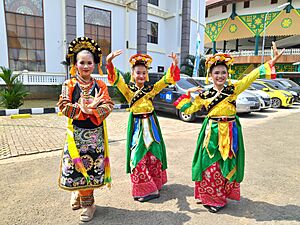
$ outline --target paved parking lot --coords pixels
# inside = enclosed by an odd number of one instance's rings
[[[191,163],[199,130],[201,126],[201,119],[194,123],[186,123],[165,114],[158,114],[167,149],[168,159],[168,184],[162,189],[160,198],[144,204],[132,201],[129,176],[125,174],[125,138],[128,113],[123,111],[115,111],[108,117],[108,124],[113,184],[111,190],[104,189],[95,191],[97,209],[94,220],[88,224],[131,225],[137,224],[148,225],[195,225],[202,224],[209,225],[246,224],[268,224],[289,225],[300,224],[300,201],[299,197],[300,169],[299,140],[300,126],[300,104],[288,109],[269,110],[264,112],[242,116],[242,120],[246,151],[246,158],[245,179],[241,185],[242,197],[240,202],[230,201],[226,208],[216,215],[210,213],[201,205],[197,205],[193,196],[193,183],[191,179]],[[34,116],[28,119],[12,120],[8,117],[0,117],[1,149],[7,149],[8,154],[3,157],[0,161],[1,180],[0,185],[0,210],[1,224],[78,224],[80,211],[72,211],[69,206],[69,192],[59,190],[57,183],[61,151],[56,150],[63,146],[65,131],[65,119],[54,114]],[[31,154],[34,150],[42,152],[38,154]],[[17,156],[25,153],[30,155]],[[19,157],[8,157],[12,155]],[[3,144],[2,140],[7,141]]]
[[[16,119],[12,119],[8,116],[4,116],[0,117],[0,159],[46,152],[60,150],[64,144],[66,128],[66,117],[55,114],[42,114],[40,115],[34,115],[30,118]],[[109,142],[113,143],[121,140],[125,140],[126,136],[128,113],[124,110],[116,110],[109,116],[107,120],[109,136]],[[288,109],[269,109],[262,112],[258,112],[247,115],[241,115],[241,120],[247,123],[243,122],[244,126],[252,126],[266,121],[270,119],[282,116],[288,113],[298,112],[300,109],[300,103]],[[159,118],[163,133],[174,132],[174,131],[199,129],[202,121],[201,117],[195,123],[187,123],[179,121],[175,116],[164,113],[159,113],[160,119]]]

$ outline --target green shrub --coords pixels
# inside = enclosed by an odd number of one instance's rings
[[[192,77],[193,73],[195,58],[196,57],[192,55],[188,55],[185,59],[184,61],[180,66],[181,73],[185,74]],[[205,77],[205,57],[201,55],[200,60],[200,62],[198,70],[198,76],[201,77]]]
[[[17,78],[21,74],[13,74],[13,71],[4,67],[0,67],[2,71],[2,73],[0,73],[0,78],[2,78],[5,83],[6,87],[2,90],[0,92],[0,105],[1,105],[8,109],[15,109],[20,107],[24,102],[24,98],[29,94],[26,90],[22,82],[18,81]]]

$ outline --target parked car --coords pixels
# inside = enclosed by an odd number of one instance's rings
[[[187,76],[188,75],[181,74],[181,79],[174,85],[170,85],[162,90],[153,100],[153,104],[155,108],[155,110],[160,111],[168,112],[174,114],[179,117],[182,121],[189,122],[194,121],[196,117],[200,117],[204,115],[206,115],[206,111],[205,107],[204,107],[195,113],[191,114],[185,114],[177,109],[176,108],[173,104],[181,95],[186,93],[188,89],[194,87],[198,86],[191,77]],[[152,84],[159,80],[163,75],[163,73],[149,73],[149,80]],[[197,93],[192,93],[191,96],[193,98],[197,96]]]
[[[275,79],[258,79],[263,81],[264,81],[264,82],[269,84],[274,87],[280,90],[284,90],[289,92],[293,95],[294,99],[294,101],[299,101],[299,95],[296,91],[292,90],[288,87],[282,84],[282,83]],[[300,93],[300,90],[299,91]]]
[[[177,116],[182,120],[186,122],[190,122],[196,120],[194,118],[206,116],[207,112],[204,106],[199,110],[195,113],[191,114],[185,114],[174,107],[173,103],[178,99],[181,95],[186,93],[188,89],[199,85],[193,78],[183,74],[181,74],[181,79],[174,85],[170,85],[162,90],[153,100],[153,104],[155,108],[155,110],[160,111],[171,113]],[[237,97],[236,103],[237,109],[237,113],[250,113],[253,111],[260,111],[260,102],[258,98],[253,94],[249,92],[244,92]],[[153,84],[160,79],[164,75],[161,73],[149,73],[149,81]],[[194,98],[199,94],[196,93],[191,93],[191,97]],[[212,87],[212,85],[207,85],[203,88],[208,89]]]
[[[271,107],[271,100],[270,96],[266,93],[264,91],[255,89],[252,85],[247,89],[247,90],[256,95],[259,99],[261,104],[260,103],[261,109],[261,110],[266,109]]]
[[[236,102],[236,109],[238,114],[241,113],[250,113],[254,111],[260,111],[261,109],[261,101],[263,100],[259,100],[259,97],[249,91],[246,90],[244,91],[238,95]]]
[[[270,95],[271,99],[271,104],[273,108],[278,108],[283,106],[284,107],[288,107],[292,105],[293,103],[293,98],[292,94],[286,91],[277,89],[273,89],[273,87],[267,83],[258,80],[254,82],[253,81],[252,86],[255,88],[263,91]]]
[[[206,81],[206,77],[193,77],[193,79],[197,82],[198,86],[202,86],[201,87],[208,85],[204,82]],[[211,79],[209,79],[210,84],[212,84],[212,83],[211,81],[210,83]]]
[[[298,99],[296,99],[294,100],[300,102],[300,86],[296,83],[293,81],[289,79],[283,78],[276,78],[275,81],[276,81],[288,88],[288,90],[294,91],[298,93]]]
[[[250,113],[254,111],[260,111],[261,109],[261,103],[263,100],[258,97],[254,94],[246,90],[245,91],[238,95],[236,102],[236,109],[238,114],[242,113],[247,114],[245,113]],[[209,85],[205,85],[205,89],[209,89],[214,86],[212,85],[214,84],[207,84]],[[231,80],[232,84],[233,83],[237,82],[237,80]],[[226,86],[228,83],[229,82],[226,82]]]

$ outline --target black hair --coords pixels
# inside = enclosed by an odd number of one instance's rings
[[[136,62],[132,67],[133,70],[136,66],[144,66],[148,71],[148,66],[147,68],[146,63],[145,61],[136,61]]]
[[[211,66],[209,70],[209,73],[212,73],[213,68],[216,66],[222,65],[226,67],[228,73],[229,68],[226,64],[225,62],[217,62]]]

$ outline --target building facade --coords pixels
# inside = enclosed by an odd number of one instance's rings
[[[300,1],[292,0],[239,0],[225,1],[207,0],[206,13],[205,48],[215,51],[229,51],[236,57],[234,70],[236,75],[247,73],[256,66],[264,61],[268,60],[271,53],[270,48],[274,40],[279,48],[286,48],[285,54],[280,60],[277,66],[277,71],[296,71],[296,66],[292,64],[300,60],[300,31],[298,27],[300,23]]]
[[[10,68],[15,71],[26,71],[33,74],[66,74],[66,68],[64,62],[68,43],[76,37],[88,36],[98,41],[103,51],[103,63],[105,66],[105,57],[111,50],[123,49],[124,53],[113,62],[122,72],[130,71],[128,60],[131,55],[136,53],[137,45],[137,2],[132,0],[0,0],[0,46],[1,52],[0,65]],[[167,56],[171,51],[180,54],[182,0],[148,0],[147,33],[147,53],[153,57],[151,72],[166,71],[171,61]],[[191,0],[190,54],[195,54],[197,24],[199,15],[197,11],[202,0]]]

